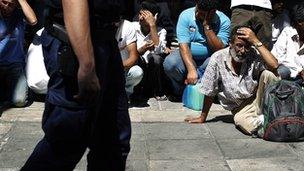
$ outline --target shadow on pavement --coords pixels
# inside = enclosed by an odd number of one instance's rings
[[[206,123],[212,122],[216,122],[221,121],[225,123],[234,123],[233,116],[234,115],[229,114],[227,115],[216,116],[215,118],[214,118],[206,121]]]

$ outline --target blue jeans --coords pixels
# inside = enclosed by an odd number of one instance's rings
[[[278,66],[277,71],[279,75],[281,78],[282,79],[287,80],[294,81],[300,85],[303,86],[304,82],[304,80],[300,77],[302,76],[298,76],[295,78],[291,78],[290,76],[291,72],[289,68],[283,65],[279,65],[279,68]]]
[[[134,87],[139,84],[143,77],[143,73],[144,75],[142,68],[137,65],[136,65],[132,67],[126,71],[125,70],[126,83],[125,87],[128,97],[130,96],[133,92]]]
[[[185,81],[187,74],[187,70],[184,64],[182,57],[181,57],[179,49],[175,49],[171,54],[166,57],[164,62],[163,64],[164,70],[166,74],[169,78],[172,84],[174,94],[179,96],[182,95],[183,91],[185,87],[184,81]],[[205,70],[208,64],[210,58],[206,58],[200,61],[194,61],[196,62],[198,77],[199,80],[202,77]]]
[[[22,107],[26,105],[28,101],[28,88],[25,75],[24,65],[19,63],[16,63],[7,65],[3,66],[0,66],[0,82],[1,80],[0,89],[0,106],[4,103],[8,103],[18,107]]]

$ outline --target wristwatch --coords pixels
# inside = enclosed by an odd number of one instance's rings
[[[258,42],[253,45],[257,48],[263,46],[262,42]]]
[[[204,25],[204,29],[208,30],[212,30],[210,26],[211,25]]]

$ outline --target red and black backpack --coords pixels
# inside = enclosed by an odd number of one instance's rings
[[[264,94],[261,111],[264,116],[264,134],[263,139],[271,141],[276,141],[280,142],[285,141],[304,141],[304,93],[301,87],[297,83],[285,80],[281,80],[267,87]]]

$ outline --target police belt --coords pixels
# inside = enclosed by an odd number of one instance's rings
[[[94,27],[94,29],[91,29],[92,39],[96,41],[108,41],[113,40],[115,39],[115,35],[117,28],[114,24],[110,23],[104,23],[102,26]],[[45,28],[48,33],[62,42],[69,44],[70,44],[69,38],[66,30],[65,27],[59,24],[55,23],[51,24],[49,24],[45,26]]]
[[[54,23],[52,24],[47,24],[45,27],[46,31],[52,36],[56,38],[60,41],[62,42],[62,44],[59,49],[58,54],[58,62],[56,70],[62,74],[64,76],[74,78],[77,76],[78,68],[79,66],[77,58],[70,44],[69,38],[66,30],[64,26]],[[104,42],[108,43],[109,42],[114,43],[115,41],[115,34],[116,30],[100,29],[94,29],[92,32],[92,42]]]

